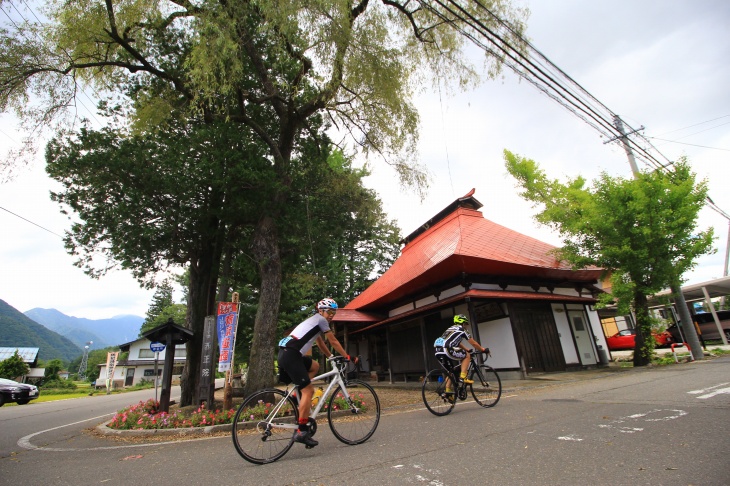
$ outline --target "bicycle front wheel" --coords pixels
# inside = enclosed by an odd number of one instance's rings
[[[292,446],[292,438],[298,426],[298,410],[293,400],[282,391],[277,389],[265,389],[254,393],[245,399],[236,412],[232,426],[232,439],[237,452],[246,460],[255,464],[265,464],[275,461],[283,456]]]
[[[489,408],[495,406],[500,399],[502,390],[501,381],[495,370],[489,366],[485,365],[481,365],[472,373],[471,378],[474,382],[471,386],[471,393],[476,402],[483,407]]]
[[[380,415],[380,404],[379,399],[373,388],[368,384],[358,380],[351,380],[346,385],[352,403],[348,403],[343,394],[341,386],[336,387],[327,404],[327,415],[330,428],[337,439],[346,444],[353,445],[363,443],[371,437],[378,426]]]
[[[446,389],[447,380],[450,380],[449,374],[442,370],[433,370],[428,373],[423,382],[422,389],[422,395],[425,406],[433,415],[442,416],[449,414],[455,406],[456,396],[453,383],[451,383],[451,392],[447,394]]]

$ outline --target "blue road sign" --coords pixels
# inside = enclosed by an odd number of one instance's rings
[[[154,352],[160,352],[164,350],[165,349],[165,345],[159,342],[151,342],[150,345],[150,350]]]

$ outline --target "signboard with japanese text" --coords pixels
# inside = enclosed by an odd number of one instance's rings
[[[107,390],[111,389],[112,385],[112,382],[117,361],[119,354],[118,350],[115,352],[108,352],[107,354],[106,371],[107,369],[106,384]]]
[[[216,321],[215,316],[207,316],[204,321],[203,337],[201,357],[200,376],[198,394],[198,405],[202,401],[210,403],[212,399],[211,384],[214,377],[214,355],[216,332]]]
[[[218,364],[218,371],[222,372],[231,370],[233,358],[233,354],[238,317],[238,303],[230,302],[219,302],[217,316],[217,331],[220,354]]]

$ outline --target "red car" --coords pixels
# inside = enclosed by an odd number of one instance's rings
[[[635,347],[635,329],[627,329],[607,338],[608,347],[611,351],[624,350],[633,350]],[[671,334],[667,330],[660,333],[652,332],[657,347],[661,347],[668,346],[675,342]]]

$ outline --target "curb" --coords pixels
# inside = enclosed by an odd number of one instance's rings
[[[232,428],[232,424],[222,424],[203,427],[195,427],[172,429],[126,429],[124,430],[112,429],[107,426],[111,421],[96,426],[96,431],[102,435],[108,436],[127,437],[155,437],[155,436],[167,438],[174,437],[191,437],[207,435],[217,432],[230,432]]]

